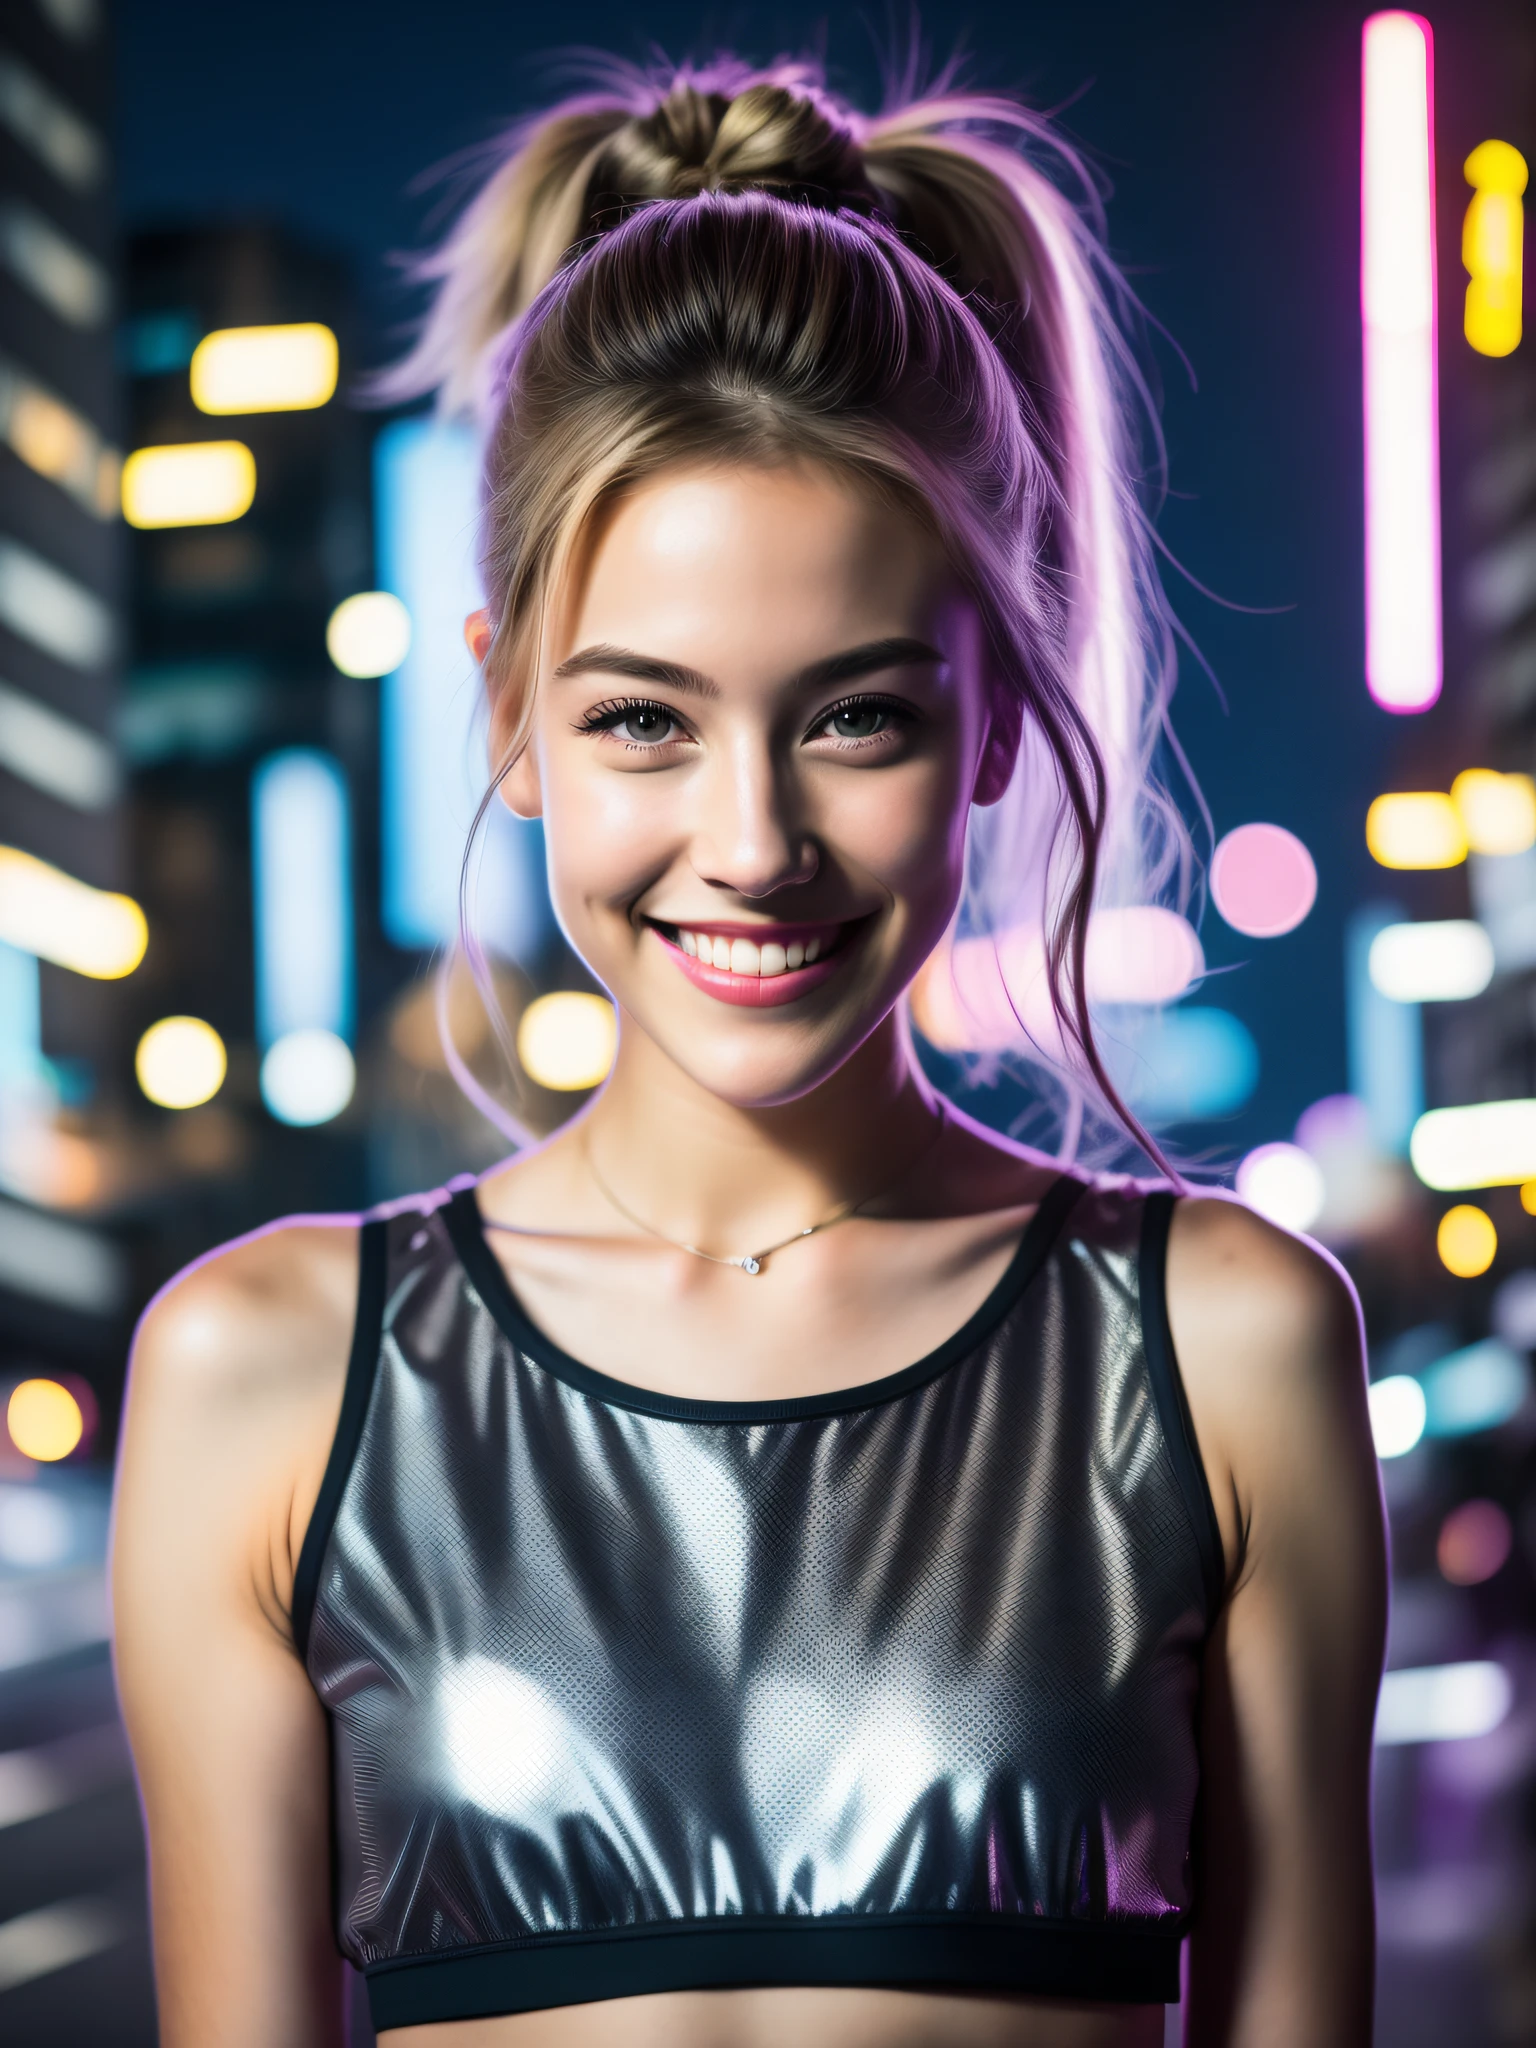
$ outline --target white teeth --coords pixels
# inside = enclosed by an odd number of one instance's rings
[[[706,965],[741,976],[770,977],[796,970],[817,960],[829,942],[820,937],[784,944],[773,942],[759,943],[743,937],[732,938],[678,928],[677,943],[686,954]]]

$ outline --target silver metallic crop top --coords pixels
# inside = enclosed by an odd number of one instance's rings
[[[643,1391],[580,1365],[528,1322],[487,1242],[471,1187],[363,1226],[359,1318],[338,1433],[296,1574],[294,1635],[332,1727],[339,1943],[366,1978],[378,2029],[685,1988],[781,1984],[928,1987],[1146,2004],[1178,1997],[1178,1950],[1189,1907],[1198,1661],[1223,1582],[1220,1543],[1167,1332],[1162,1275],[1172,1196],[1062,1180],[1047,1195],[990,1298],[952,1339],[908,1369],[838,1393],[768,1402],[696,1402]]]

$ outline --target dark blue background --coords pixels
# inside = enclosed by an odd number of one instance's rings
[[[1362,682],[1358,228],[1358,9],[1315,4],[1152,7],[1081,1],[1065,8],[980,4],[927,14],[928,46],[969,51],[972,82],[1022,89],[1037,105],[1055,106],[1113,183],[1111,240],[1152,314],[1190,363],[1198,390],[1171,345],[1157,347],[1174,486],[1161,531],[1190,576],[1241,610],[1223,609],[1170,572],[1170,592],[1225,695],[1186,659],[1175,716],[1220,831],[1267,817],[1296,830],[1314,851],[1322,881],[1317,909],[1299,932],[1273,942],[1239,941],[1210,914],[1203,933],[1218,976],[1206,996],[1237,1010],[1258,1036],[1265,1065],[1256,1100],[1238,1120],[1187,1134],[1225,1154],[1286,1134],[1307,1102],[1345,1086],[1341,928],[1351,906],[1377,888],[1361,837],[1365,806],[1387,776],[1403,727],[1370,706]],[[126,226],[235,213],[270,213],[354,256],[380,355],[414,306],[387,258],[422,243],[450,188],[420,189],[419,176],[548,96],[550,51],[579,44],[639,57],[657,44],[675,57],[727,43],[756,58],[822,45],[835,81],[872,100],[878,75],[870,31],[861,15],[756,7],[711,15],[654,0],[641,11],[582,1],[550,12],[462,0],[392,8],[348,0],[224,0],[212,9],[173,0],[119,0],[120,185]],[[1467,147],[1495,129],[1499,84],[1487,59],[1500,0],[1463,0],[1439,44],[1443,274],[1455,292],[1456,172]]]

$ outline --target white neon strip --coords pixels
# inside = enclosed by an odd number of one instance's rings
[[[320,1030],[347,1039],[352,1025],[352,902],[349,813],[346,785],[338,763],[319,751],[292,747],[271,756],[257,767],[252,784],[252,809],[257,1031],[264,1047],[291,1032]]]
[[[1438,698],[1442,679],[1432,115],[1432,31],[1422,16],[1392,10],[1369,17],[1363,31],[1362,292],[1364,359],[1367,685],[1377,703],[1394,712],[1422,712]]]

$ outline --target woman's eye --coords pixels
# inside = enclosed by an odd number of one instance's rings
[[[676,715],[662,704],[643,700],[632,700],[598,705],[579,722],[578,729],[592,735],[610,735],[621,743],[638,748],[658,748],[683,736],[683,730]]]
[[[675,722],[670,713],[655,705],[638,705],[628,709],[612,728],[619,737],[641,744],[655,744],[671,737]]]
[[[824,717],[818,731],[836,739],[851,742],[867,741],[894,730],[910,720],[910,714],[904,714],[903,707],[876,699],[860,699],[835,707]]]

